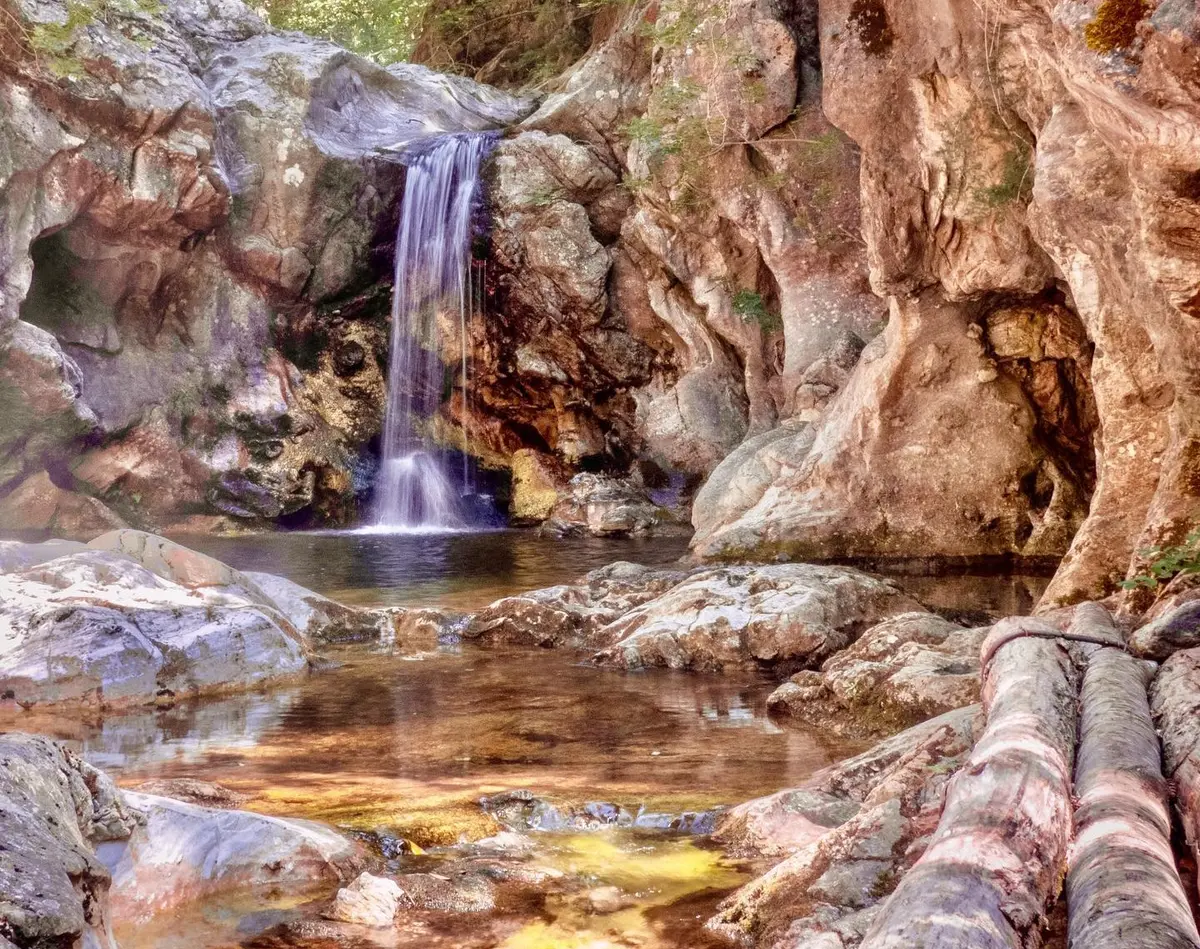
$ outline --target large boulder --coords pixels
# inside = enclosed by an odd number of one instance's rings
[[[887,617],[921,608],[919,604],[889,582],[850,568],[795,564],[721,568],[696,572],[667,592],[629,612],[599,632],[598,637],[610,644],[597,655],[596,661],[625,668],[654,666],[717,671],[727,666],[757,662],[785,666],[811,665],[852,643],[863,629]]]
[[[124,801],[139,823],[127,842],[104,853],[112,871],[111,912],[126,922],[136,922],[221,892],[294,888],[297,892],[352,879],[368,861],[361,845],[323,825],[234,810],[209,808],[153,795],[125,791]]]
[[[96,845],[129,837],[136,824],[110,779],[57,742],[29,735],[8,734],[0,736],[0,913],[0,944],[22,946],[82,945],[113,949],[108,901],[111,878],[108,870],[95,854]]]
[[[850,568],[794,564],[677,570],[654,569],[618,563],[588,575],[582,583],[545,589],[498,601],[471,618],[463,635],[471,640],[598,650],[595,662],[627,668],[654,666],[704,670],[759,663],[785,667],[809,665],[850,644],[862,630],[887,617],[919,609],[920,605],[891,583]]]

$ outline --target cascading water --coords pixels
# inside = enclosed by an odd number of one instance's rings
[[[461,343],[460,366],[465,433],[467,408],[468,322],[482,293],[472,268],[472,238],[481,163],[495,142],[496,133],[460,133],[439,138],[409,161],[397,241],[388,394],[376,504],[376,530],[451,529],[465,526],[462,497],[470,488],[470,467],[464,460],[461,484],[456,486],[443,454],[429,447],[420,429],[442,402],[446,369],[442,361],[440,320],[457,319]]]

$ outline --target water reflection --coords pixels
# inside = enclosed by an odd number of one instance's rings
[[[617,560],[628,560],[653,566],[674,563],[688,550],[686,536],[641,538],[545,537],[529,531],[504,530],[492,532],[396,534],[337,532],[302,532],[223,537],[188,535],[174,538],[240,569],[275,573],[348,604],[368,606],[440,606],[468,610],[477,609],[504,595],[572,581],[589,571]]]
[[[481,795],[521,786],[567,803],[594,799],[671,811],[696,810],[741,800],[798,783],[826,764],[855,750],[804,732],[780,730],[761,714],[771,682],[753,675],[719,678],[659,671],[625,675],[577,665],[572,657],[550,652],[472,652],[434,655],[420,662],[350,649],[338,655],[345,665],[290,687],[85,722],[32,716],[0,725],[48,732],[74,742],[86,757],[131,785],[150,778],[191,777],[216,781],[255,796],[251,807],[265,812],[307,816],[361,829],[385,828],[433,845],[492,829],[476,803]]]

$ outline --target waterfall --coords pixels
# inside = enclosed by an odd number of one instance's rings
[[[464,437],[467,411],[468,325],[483,292],[472,266],[472,237],[481,164],[495,141],[496,133],[462,133],[440,137],[411,159],[408,168],[397,237],[387,404],[376,498],[375,527],[382,530],[451,529],[467,526],[462,497],[471,490],[469,461],[464,460],[460,484],[455,484],[444,454],[431,447],[421,429],[443,401],[446,371],[441,355],[441,321],[454,320],[462,342],[456,369],[461,373]]]

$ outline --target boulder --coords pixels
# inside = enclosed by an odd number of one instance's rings
[[[854,644],[826,660],[818,671],[801,671],[767,698],[770,713],[841,732],[852,731],[869,734],[892,731],[979,701],[979,650],[988,629],[967,629],[929,613],[911,613],[888,619],[867,631]]]
[[[0,892],[0,917],[3,921],[3,935],[18,946],[85,945],[110,949],[113,945],[109,927],[113,917],[107,902],[111,879],[108,868],[94,855],[97,844],[128,838],[136,823],[111,780],[59,743],[40,737],[11,733],[0,736]]]
[[[290,888],[300,891],[353,879],[366,863],[365,852],[354,842],[324,825],[233,810],[208,808],[167,798],[125,791],[125,804],[138,818],[138,827],[126,842],[103,854],[112,871],[111,909],[125,921],[137,921],[222,892],[249,891],[261,887],[277,891]]]
[[[91,550],[58,558],[20,572],[0,575],[0,693],[25,705],[71,701],[116,705],[167,699],[189,694],[243,688],[283,677],[300,675],[308,671],[308,651],[304,639],[271,610],[248,599],[215,590],[208,594],[164,579],[122,555],[107,551]]]
[[[718,568],[695,572],[663,594],[631,610],[598,632],[597,639],[608,643],[595,657],[597,662],[627,668],[651,666],[717,671],[727,666],[754,663],[783,666],[812,665],[851,644],[865,628],[885,618],[921,608],[889,581],[876,578],[851,568],[796,564],[775,565]]]
[[[112,705],[173,701],[184,695],[235,690],[308,672],[311,643],[354,640],[395,642],[399,625],[414,642],[423,624],[418,616],[401,622],[389,611],[361,611],[345,607],[280,578],[262,574],[251,577],[205,555],[158,536],[132,529],[106,533],[85,546],[57,542],[35,545],[5,544],[0,556],[12,569],[0,574],[0,695],[27,706],[38,703],[85,702]],[[439,630],[451,620],[438,614]]]

